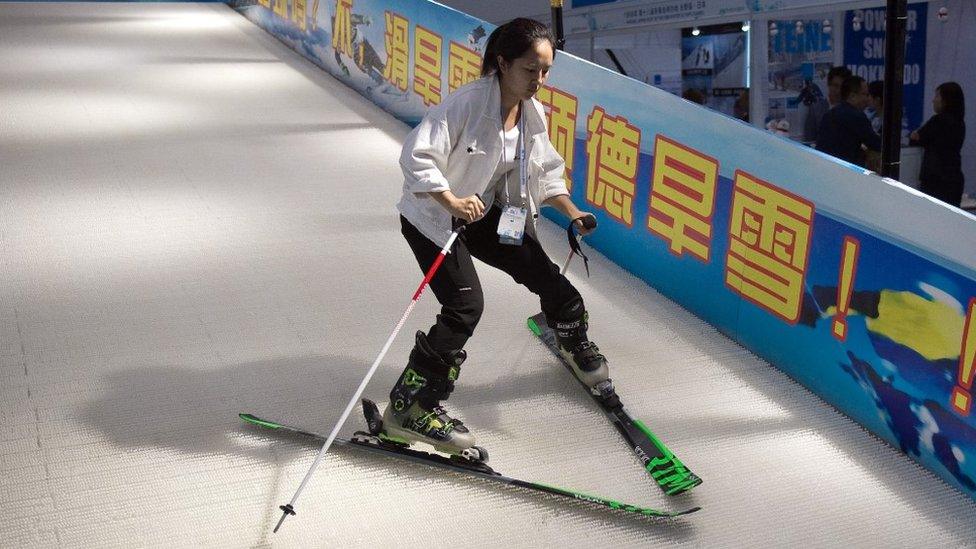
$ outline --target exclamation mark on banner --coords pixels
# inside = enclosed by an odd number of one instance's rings
[[[969,303],[963,334],[962,346],[960,356],[958,379],[959,383],[953,390],[950,401],[953,408],[964,417],[969,415],[972,402],[971,390],[976,366],[976,323],[974,319],[976,307],[976,298],[972,298]]]
[[[847,317],[853,289],[853,282],[855,277],[860,245],[857,239],[847,236],[844,240],[840,268],[837,301],[837,313],[832,325],[832,331],[835,338],[845,342],[847,333]]]

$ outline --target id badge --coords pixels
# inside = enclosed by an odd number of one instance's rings
[[[527,215],[527,208],[512,206],[507,206],[504,209],[500,218],[497,232],[498,232],[500,243],[511,245],[521,245],[523,238]]]

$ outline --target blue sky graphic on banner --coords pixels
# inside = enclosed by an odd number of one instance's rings
[[[886,8],[880,8],[845,12],[844,65],[851,69],[853,73],[864,78],[869,82],[876,80],[884,80],[885,48],[885,18]],[[918,3],[908,5],[908,18],[906,24],[906,44],[903,93],[904,119],[903,127],[909,131],[922,126],[924,104],[927,13],[928,3]],[[853,30],[853,17],[858,13],[862,20],[859,30]]]
[[[547,86],[537,97],[546,106],[552,143],[566,159],[573,201],[596,215],[600,229],[586,239],[588,244],[784,371],[829,402],[972,497],[976,497],[976,417],[971,408],[976,351],[976,218],[853,166],[574,57],[559,52]],[[424,0],[328,0],[308,7],[299,0],[269,3],[240,8],[252,20],[400,119],[412,124],[458,85],[476,77],[489,24]],[[953,234],[957,245],[945,249],[945,234]],[[552,208],[545,215],[565,225]]]

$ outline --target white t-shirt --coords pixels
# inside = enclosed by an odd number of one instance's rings
[[[498,203],[503,207],[509,204],[521,204],[520,184],[517,159],[516,158],[519,133],[518,124],[509,131],[500,131],[503,141],[502,157],[492,177],[494,193],[494,201]],[[506,180],[508,184],[506,197]]]

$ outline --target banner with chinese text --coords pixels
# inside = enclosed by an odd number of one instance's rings
[[[976,254],[976,218],[857,168],[592,64],[559,53],[547,87],[537,96],[547,107],[551,140],[567,161],[567,175],[574,201],[597,216],[601,228],[586,240],[591,246],[787,373],[856,420],[972,497],[976,495],[976,418],[971,405],[976,359]],[[249,18],[400,119],[415,125],[427,108],[479,74],[481,52],[492,25],[424,0],[268,0],[263,4],[240,8]],[[565,224],[551,208],[545,214]],[[946,247],[946,235],[953,235],[955,245]],[[612,322],[594,324],[611,330]]]

